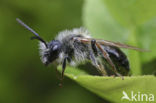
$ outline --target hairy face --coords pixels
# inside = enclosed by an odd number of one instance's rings
[[[41,62],[42,60],[43,64],[47,65],[51,63],[57,59],[59,54],[61,50],[61,45],[59,41],[54,40],[52,41],[47,44],[47,48],[44,44],[45,43],[40,42],[39,45],[40,52],[41,58]]]

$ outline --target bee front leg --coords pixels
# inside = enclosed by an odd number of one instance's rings
[[[66,62],[67,60],[70,61],[70,58],[67,56],[65,56],[63,60],[62,67],[61,79],[63,80],[64,76],[64,72],[66,68]]]

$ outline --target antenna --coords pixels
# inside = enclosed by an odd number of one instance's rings
[[[21,25],[27,29],[35,35],[36,36],[31,37],[31,40],[36,39],[44,43],[46,47],[48,47],[46,43],[39,35],[39,34],[27,25],[21,20],[18,18],[16,18],[16,21]]]

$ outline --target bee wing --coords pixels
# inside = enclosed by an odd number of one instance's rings
[[[119,42],[115,42],[104,40],[98,40],[97,38],[97,41],[99,44],[111,46],[122,48],[132,49],[135,50],[143,52],[149,51],[148,50],[142,49],[134,46],[126,45],[128,44],[123,44]]]
[[[123,44],[118,42],[114,42],[106,40],[99,39],[95,39],[97,43],[99,43],[101,45],[114,46],[112,47],[124,48],[131,49],[143,52],[146,52],[150,50],[147,50],[135,47],[136,46],[132,46],[125,44]],[[84,42],[92,42],[90,41],[94,38],[77,38],[80,40]]]

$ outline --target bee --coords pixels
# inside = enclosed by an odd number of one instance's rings
[[[47,42],[42,38],[41,38],[37,32],[36,32],[22,21],[18,18],[17,17],[16,21],[35,35],[30,39],[35,39],[39,40],[39,48],[40,52],[41,60],[43,64],[48,65],[55,62],[58,65],[62,65],[62,69],[61,76],[63,78],[67,63],[71,65],[72,66],[76,66],[84,62],[89,60],[94,67],[102,74],[100,75],[106,76],[110,75],[112,73],[116,76],[124,76],[129,74],[130,68],[128,59],[124,52],[120,50],[120,48],[124,48],[131,49],[139,51],[147,51],[136,47],[124,44],[118,42],[114,42],[105,40],[97,39],[92,38],[87,30],[83,28],[76,28],[72,30],[66,30],[59,33],[58,34],[55,38],[56,39],[49,41],[51,42]]]

